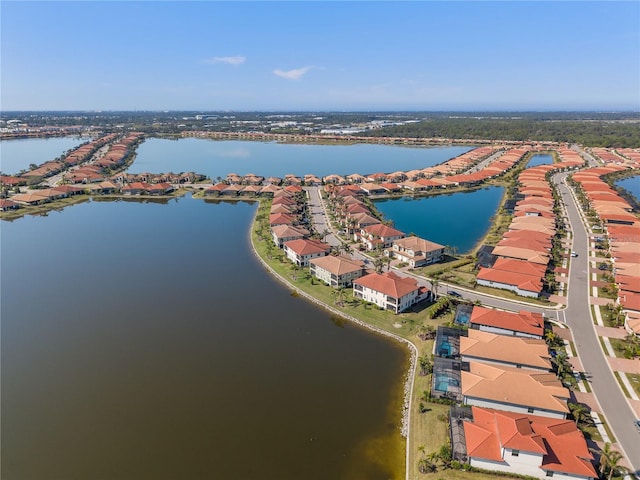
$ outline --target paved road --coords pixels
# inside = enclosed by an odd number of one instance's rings
[[[640,434],[634,425],[635,415],[612,372],[602,350],[591,314],[589,302],[589,288],[588,233],[581,219],[576,200],[565,182],[568,172],[554,175],[553,181],[558,187],[567,208],[567,212],[573,234],[573,249],[579,256],[571,259],[569,277],[568,303],[565,312],[567,325],[571,328],[576,348],[585,372],[591,383],[592,389],[620,446],[636,472],[640,472]]]
[[[563,309],[557,309],[532,306],[524,302],[512,301],[476,292],[440,282],[440,292],[453,289],[462,294],[464,299],[472,301],[478,300],[484,305],[507,310],[519,310],[523,309],[544,314],[548,318],[566,323],[572,331],[577,352],[593,391],[620,447],[636,472],[640,472],[640,434],[634,426],[635,415],[612,372],[602,350],[594,325],[589,304],[589,289],[588,234],[582,222],[576,201],[565,181],[568,173],[558,173],[551,179],[557,186],[566,206],[566,210],[573,237],[572,250],[578,253],[578,257],[571,258],[569,273],[569,286],[567,300],[567,306]],[[309,197],[309,205],[313,220],[318,231],[330,230],[323,208],[319,187],[312,187],[307,189]],[[326,236],[326,241],[332,245],[338,245],[341,241],[333,234]],[[430,282],[424,278],[413,275],[420,284],[431,288]],[[352,254],[361,259],[367,258],[358,251]],[[594,160],[587,155],[590,164]]]

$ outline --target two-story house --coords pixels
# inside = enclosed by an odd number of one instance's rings
[[[381,308],[392,311],[397,314],[403,311],[418,301],[420,289],[416,280],[410,277],[401,277],[392,272],[386,272],[382,274],[374,273],[364,276],[353,281],[353,291],[354,297],[373,303]]]
[[[317,240],[307,239],[297,239],[284,243],[284,250],[287,257],[294,263],[299,266],[307,266],[310,260],[314,258],[326,256],[330,253],[330,245]]]
[[[411,268],[427,265],[441,261],[444,257],[445,253],[445,246],[414,236],[403,238],[394,241],[392,247],[385,251],[385,255],[395,258],[403,262],[408,263]]]
[[[378,222],[377,224],[362,228],[355,236],[355,240],[360,242],[370,251],[378,249],[382,250],[391,247],[394,241],[405,237],[404,233],[398,230]]]
[[[335,288],[342,287],[350,287],[355,279],[360,278],[364,273],[364,266],[363,262],[340,256],[327,255],[329,256],[314,258],[309,261],[310,273],[325,283]]]

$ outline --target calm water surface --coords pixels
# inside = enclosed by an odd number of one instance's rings
[[[90,140],[88,137],[57,137],[45,139],[41,138],[31,139],[26,139],[6,140],[0,141],[0,171],[8,175],[16,174],[23,169],[28,169],[30,164],[40,164],[58,157],[64,152]]]
[[[213,179],[232,173],[242,175],[253,173],[257,175],[282,177],[289,173],[300,176],[313,174],[321,177],[333,173],[343,175],[355,173],[363,174],[425,168],[440,163],[469,151],[473,147],[457,146],[428,148],[362,144],[344,145],[283,144],[272,142],[240,141],[217,141],[193,138],[176,140],[150,138],[140,145],[134,162],[128,171],[132,173],[151,173],[193,171],[204,174]]]
[[[469,252],[486,233],[491,223],[491,218],[496,212],[503,194],[503,187],[488,187],[475,191],[442,195],[413,199],[409,197],[390,200],[379,200],[374,202],[377,209],[383,214],[385,218],[393,221],[396,228],[408,234],[412,232],[422,238],[444,245],[455,246],[459,253]]]
[[[615,182],[617,186],[621,187],[628,191],[640,202],[640,176],[635,176],[624,179]]]
[[[404,478],[404,443],[399,433],[402,382],[409,360],[405,347],[348,325],[338,328],[326,313],[293,296],[266,273],[251,254],[246,234],[256,207],[246,203],[211,205],[188,197],[167,203],[94,202],[77,205],[44,217],[29,217],[2,223],[1,262],[2,474],[3,480],[104,479],[377,479]]]
[[[553,158],[551,154],[537,154],[532,156],[526,166],[528,168],[540,165],[547,165],[553,164]]]

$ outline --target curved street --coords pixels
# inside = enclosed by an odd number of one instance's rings
[[[526,310],[545,314],[546,318],[566,324],[571,329],[575,347],[585,375],[619,447],[636,473],[640,472],[640,435],[634,424],[636,415],[623,393],[602,350],[591,312],[589,290],[589,236],[581,218],[580,212],[572,191],[566,184],[566,178],[569,172],[553,174],[552,180],[564,200],[567,218],[573,237],[572,249],[579,255],[570,259],[569,266],[566,305],[554,308],[538,306],[525,302],[514,301],[474,291],[440,282],[440,286],[446,288],[450,286],[460,292],[465,300],[478,301],[487,306],[511,311]],[[318,232],[329,231],[324,241],[335,247],[342,243],[332,230],[321,196],[320,187],[306,187],[311,218]],[[418,280],[420,285],[432,288],[429,280],[423,277],[412,275]],[[351,256],[367,261],[368,257],[354,250]]]

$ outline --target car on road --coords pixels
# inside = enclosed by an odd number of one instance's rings
[[[640,432],[640,420],[635,420],[634,424],[635,424],[637,430]]]
[[[460,293],[452,290],[448,290],[450,291],[447,291],[447,295],[449,295],[455,297],[461,298],[463,296]]]
[[[578,257],[578,254],[574,251],[571,252],[571,257]]]

